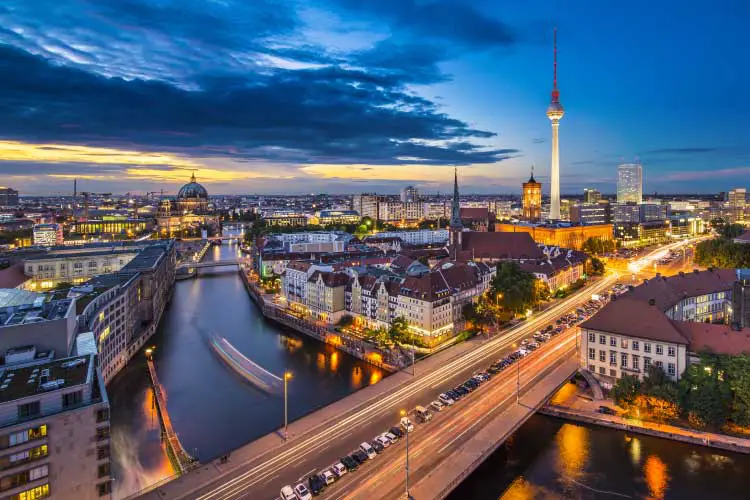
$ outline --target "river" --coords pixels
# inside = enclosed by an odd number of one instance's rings
[[[257,364],[277,375],[289,370],[294,376],[289,383],[289,419],[293,420],[337,400],[358,389],[379,381],[385,375],[383,371],[324,344],[267,322],[249,299],[235,268],[216,269],[213,273],[176,283],[173,298],[152,341],[154,362],[167,399],[167,406],[174,427],[185,449],[204,463],[283,426],[283,398],[258,391],[226,366],[207,344],[207,335],[217,334],[226,338],[240,351]],[[111,409],[113,465],[115,498],[122,498],[174,473],[161,445],[159,424],[153,406],[153,397],[144,356],[138,354],[108,387]],[[238,246],[225,244],[211,248],[204,261],[228,259],[236,256]]]
[[[543,416],[534,416],[452,493],[448,500],[485,500],[502,498],[506,500],[539,499],[718,499],[727,500],[748,498],[747,475],[750,470],[750,456],[709,449],[652,437],[636,435],[600,427],[581,425]]]

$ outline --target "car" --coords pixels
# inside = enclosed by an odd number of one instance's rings
[[[321,479],[324,481],[326,486],[334,483],[336,479],[336,477],[333,472],[330,471],[332,470],[324,470],[320,475]]]
[[[379,454],[383,452],[385,448],[381,442],[379,442],[377,438],[375,438],[369,443],[378,455]]]
[[[376,437],[375,440],[384,448],[388,448],[391,444],[391,440],[387,437],[385,433]]]
[[[302,483],[298,483],[294,488],[294,492],[298,500],[311,500],[312,496],[308,488]]]
[[[410,419],[407,417],[402,417],[400,421],[400,424],[403,429],[407,432],[411,432],[414,430],[414,426]]]
[[[317,496],[321,494],[325,488],[326,484],[324,480],[318,475],[314,474],[308,478],[308,483],[309,489],[313,496]]]
[[[361,452],[362,451],[365,455],[366,454],[369,459],[373,459],[377,456],[377,452],[375,450],[370,444],[366,442],[362,442],[359,447]]]
[[[436,412],[440,412],[447,406],[437,400],[434,401],[429,404],[429,408]]]
[[[454,402],[460,400],[461,396],[461,394],[454,389],[449,389],[451,390],[446,391],[446,395],[450,398],[454,400]]]
[[[366,463],[369,459],[369,458],[368,454],[358,449],[351,455],[360,465]]]
[[[617,412],[613,409],[609,407],[605,406],[599,406],[598,410],[596,410],[600,413],[608,415],[617,415]]]
[[[344,464],[340,462],[337,462],[332,466],[330,470],[332,471],[337,478],[339,478],[346,474],[348,470]]]
[[[416,418],[419,422],[424,423],[429,422],[432,418],[432,413],[424,407],[420,406],[416,406],[414,411]]]
[[[340,462],[346,467],[349,472],[353,472],[357,470],[359,465],[358,461],[353,458],[350,456],[345,456],[340,459]]]
[[[447,406],[452,406],[455,402],[455,400],[445,393],[441,393],[438,398],[440,402]]]
[[[540,344],[537,342],[531,342],[527,347],[532,350],[539,348]]]
[[[280,496],[280,500],[297,500],[297,498],[294,491],[292,487],[288,485],[285,486],[281,488],[279,496]]]
[[[404,435],[403,431],[398,426],[394,426],[389,429],[389,432],[399,438],[403,437]]]
[[[383,436],[387,438],[391,443],[391,444],[395,444],[399,439],[399,436],[396,435],[392,432],[390,431],[383,434]]]

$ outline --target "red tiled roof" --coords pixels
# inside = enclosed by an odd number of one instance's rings
[[[709,293],[731,290],[736,277],[736,272],[732,269],[722,269],[720,270],[692,272],[667,277],[655,278],[635,288],[628,296],[646,302],[651,299],[655,300],[656,306],[664,312],[676,304],[685,297],[697,296]]]
[[[533,259],[541,259],[545,257],[542,251],[534,241],[530,234],[526,233],[500,232],[484,232],[468,231],[461,234],[461,250],[465,252],[473,252],[473,257],[477,259],[495,259],[499,260],[508,259],[518,260]]]
[[[460,215],[461,219],[481,220],[485,220],[494,219],[494,214],[490,213],[488,207],[461,207],[460,210]]]
[[[581,328],[619,334],[639,338],[664,341],[679,344],[688,344],[686,339],[663,312],[657,307],[628,296],[623,296],[609,303],[590,319],[581,324]]]
[[[741,330],[734,330],[728,325],[691,322],[674,321],[674,325],[689,342],[690,351],[695,352],[709,351],[708,352],[732,355],[750,354],[750,328],[745,328]]]

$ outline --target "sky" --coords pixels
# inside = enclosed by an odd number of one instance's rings
[[[4,0],[0,5],[0,183],[34,195],[71,193],[74,177],[81,192],[175,192],[194,173],[210,194],[395,192],[410,183],[429,193],[450,191],[454,165],[458,166],[462,193],[516,194],[531,170],[548,191],[551,129],[545,114],[553,82],[553,27],[558,27],[558,85],[565,114],[560,126],[561,193],[579,193],[587,186],[614,193],[617,163],[642,161],[645,193],[709,193],[747,186],[750,175],[750,103],[746,89],[750,74],[745,23],[750,17],[750,2],[743,0],[680,0],[605,2],[598,0],[45,0]]]

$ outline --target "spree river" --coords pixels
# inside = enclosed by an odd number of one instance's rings
[[[385,375],[383,371],[322,343],[266,322],[249,298],[235,268],[230,267],[175,284],[174,296],[151,343],[156,370],[166,396],[169,415],[185,449],[204,463],[283,426],[283,397],[267,395],[251,386],[225,365],[208,344],[207,337],[212,334],[223,336],[247,357],[277,376],[288,370],[294,375],[289,384],[289,419],[293,420],[339,399],[356,390],[379,381]],[[161,444],[159,422],[153,406],[153,396],[144,356],[140,353],[112,382],[108,388],[111,407],[114,488],[118,499],[174,474]],[[205,261],[236,258],[237,245],[225,245],[211,248]]]

